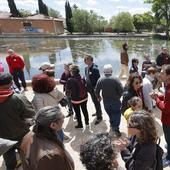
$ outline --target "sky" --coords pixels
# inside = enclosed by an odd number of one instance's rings
[[[73,6],[75,4],[81,9],[85,9],[89,11],[92,10],[98,14],[104,17],[108,20],[114,15],[116,15],[120,12],[130,12],[132,15],[138,13],[143,13],[148,11],[151,9],[151,5],[149,4],[143,4],[144,0],[69,0],[71,6]],[[38,0],[15,0],[15,2],[17,6],[18,9],[22,9],[29,10],[33,13],[35,13],[36,9],[38,9]],[[60,12],[60,13],[64,18],[65,16],[65,0],[43,0],[44,3],[48,6]],[[0,11],[5,11],[9,12],[9,10],[7,0],[0,0]]]

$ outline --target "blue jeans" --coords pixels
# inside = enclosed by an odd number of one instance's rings
[[[163,125],[163,129],[165,138],[167,145],[167,155],[166,157],[169,161],[170,159],[170,126]]]
[[[108,100],[103,100],[104,106],[105,109],[110,119],[110,123],[112,128],[112,130],[119,130],[119,128],[121,117],[121,113],[120,109],[121,107],[121,103],[120,101],[116,101],[116,102],[111,99],[106,99]]]

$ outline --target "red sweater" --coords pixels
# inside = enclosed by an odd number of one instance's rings
[[[170,84],[166,86],[166,89],[165,96],[163,95],[159,95],[156,100],[156,103],[158,107],[162,112],[162,116],[161,121],[162,119],[162,124],[167,125],[165,126],[170,126]]]
[[[23,70],[25,65],[24,62],[24,61],[19,55],[15,54],[12,55],[14,56],[7,56],[6,59],[9,69],[9,71],[12,75],[14,70],[15,69],[19,69]]]

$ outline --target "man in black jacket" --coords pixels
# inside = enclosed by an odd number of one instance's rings
[[[20,142],[25,134],[29,131],[30,124],[28,120],[27,119],[33,118],[34,114],[35,116],[35,111],[32,105],[27,99],[24,95],[15,93],[11,90],[12,80],[12,76],[8,73],[4,73],[0,74],[0,138],[2,138]],[[5,161],[6,167],[7,170],[14,170],[17,164],[15,150],[18,146],[14,146],[6,152],[3,156]]]
[[[87,66],[85,69],[85,73],[87,88],[87,90],[90,94],[96,110],[96,114],[95,114],[91,115],[94,116],[96,115],[97,117],[96,122],[95,120],[95,125],[99,124],[102,120],[102,114],[100,102],[97,98],[94,91],[97,81],[100,77],[100,75],[99,70],[97,65],[93,63],[93,57],[90,55],[86,54],[84,58],[84,61]]]
[[[166,64],[170,64],[170,56],[168,55],[168,51],[167,47],[162,47],[162,52],[157,56],[156,61],[157,66],[160,66],[161,68],[161,66]]]

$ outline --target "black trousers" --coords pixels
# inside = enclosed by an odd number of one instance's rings
[[[21,86],[19,82],[20,79],[22,84],[22,85],[25,89],[26,88],[26,84],[25,80],[24,73],[22,70],[18,69],[16,69],[15,71],[14,69],[13,75],[12,73],[13,79],[18,89],[21,90]]]
[[[102,117],[102,112],[100,102],[99,102],[93,89],[92,89],[88,91],[90,94],[95,107],[97,119],[101,119]]]
[[[80,107],[82,111],[85,119],[85,124],[89,124],[89,120],[87,108],[87,101],[85,101],[79,104],[73,104],[73,106],[76,116],[78,124],[78,125],[82,125],[81,114]]]

